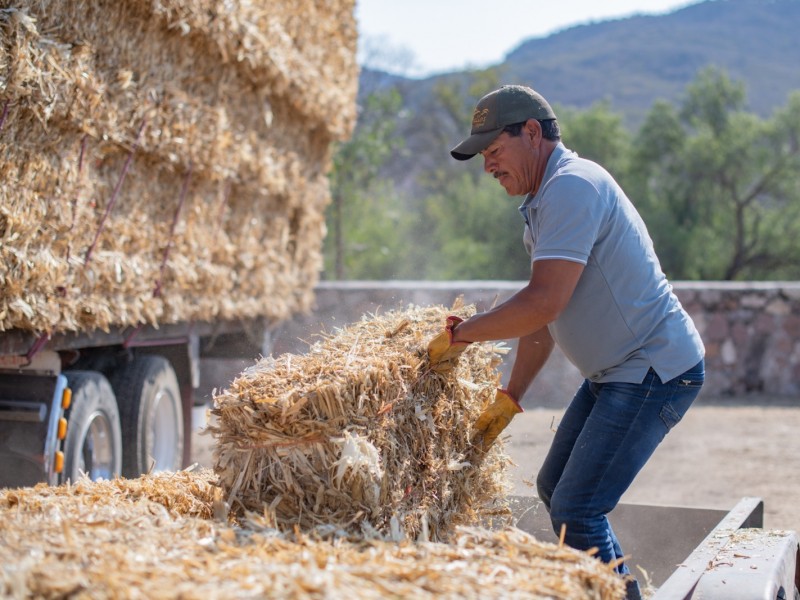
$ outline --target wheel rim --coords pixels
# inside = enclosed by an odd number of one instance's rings
[[[99,411],[95,411],[89,418],[85,436],[82,442],[78,468],[88,474],[91,480],[105,479],[110,480],[116,475],[113,471],[114,463],[114,454],[112,426],[107,416]]]
[[[175,404],[170,394],[164,390],[160,390],[153,400],[154,408],[150,434],[151,446],[149,454],[154,462],[153,467],[154,472],[174,469],[176,464],[176,434],[179,426],[178,417],[173,408]]]

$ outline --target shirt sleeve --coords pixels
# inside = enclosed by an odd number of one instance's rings
[[[591,182],[576,175],[567,174],[554,177],[548,184],[543,193],[538,212],[536,243],[532,260],[553,259],[563,259],[587,265],[591,251],[597,240],[603,221],[603,206],[598,191]]]

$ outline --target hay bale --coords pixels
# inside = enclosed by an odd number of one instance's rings
[[[354,124],[357,81],[354,0],[220,4],[209,0],[125,0],[89,3],[67,0],[54,6],[34,0],[11,0],[0,13],[0,216],[0,328],[53,333],[150,324],[263,317],[276,322],[309,309],[320,269],[325,207],[330,197],[327,179],[332,141],[348,136]]]
[[[500,346],[473,343],[462,356],[455,372],[444,376],[429,370],[425,346],[453,311],[465,317],[475,312],[474,307],[412,307],[379,315],[369,315],[312,345],[306,354],[265,358],[236,378],[225,391],[214,396],[214,422],[208,431],[215,437],[214,466],[233,512],[271,514],[274,526],[286,531],[298,526],[303,531],[332,524],[346,531],[399,538],[446,539],[456,526],[508,514],[505,499],[510,485],[507,472],[510,462],[500,443],[484,457],[477,455],[470,443],[471,425],[493,396],[499,379]]]
[[[257,514],[234,525],[212,517],[220,490],[213,486],[211,471],[145,475],[139,479],[92,482],[85,480],[57,487],[46,486],[0,491],[0,596],[11,599],[69,597],[114,598],[266,598],[327,599],[396,597],[422,599],[503,597],[533,599],[613,600],[624,597],[622,582],[609,566],[583,552],[538,541],[513,527],[497,531],[480,528],[461,528],[455,532],[452,544],[335,538],[323,539],[273,530]]]

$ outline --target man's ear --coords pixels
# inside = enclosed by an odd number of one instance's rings
[[[532,118],[527,120],[523,128],[526,134],[529,138],[532,143],[536,143],[540,142],[542,138],[541,124],[535,119]]]

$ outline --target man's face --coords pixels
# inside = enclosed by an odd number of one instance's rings
[[[536,167],[539,151],[539,147],[535,140],[540,139],[540,132],[537,136],[535,127],[526,125],[519,136],[512,136],[506,132],[497,137],[481,154],[484,160],[484,170],[495,177],[510,196],[524,195],[534,190],[535,186]]]

